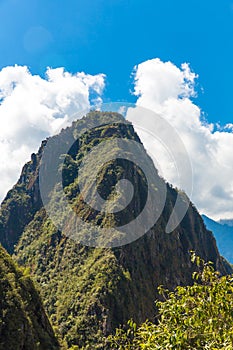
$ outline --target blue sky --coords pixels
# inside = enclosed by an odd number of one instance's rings
[[[224,124],[233,121],[233,105],[232,101],[233,87],[233,3],[226,0],[218,1],[200,0],[180,1],[155,0],[84,0],[55,1],[41,0],[0,0],[0,68],[16,64],[29,66],[32,73],[43,75],[47,66],[54,67],[64,66],[70,72],[84,71],[90,74],[105,73],[107,77],[104,100],[122,100],[135,101],[129,92],[132,87],[132,80],[131,73],[134,66],[146,60],[157,57],[164,61],[170,60],[179,67],[184,62],[189,62],[193,71],[199,75],[197,91],[198,95],[196,102],[206,114],[209,122],[220,122]]]

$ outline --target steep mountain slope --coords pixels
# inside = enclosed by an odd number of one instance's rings
[[[233,263],[233,227],[226,224],[222,224],[215,221],[204,215],[202,215],[204,221],[207,228],[208,229],[212,231],[216,240],[217,244],[220,254],[226,258],[230,263]]]
[[[47,141],[44,141],[37,155],[33,154],[30,162],[24,166],[20,179],[4,200],[0,214],[0,240],[9,252],[14,252],[16,260],[21,264],[30,267],[31,272],[40,287],[40,291],[44,304],[57,333],[64,341],[64,347],[68,348],[74,345],[83,346],[87,349],[104,349],[104,336],[113,331],[115,327],[132,317],[139,324],[147,318],[153,318],[155,314],[154,300],[158,298],[157,287],[162,284],[171,289],[180,284],[185,285],[191,283],[191,274],[194,268],[190,262],[189,250],[195,250],[203,259],[213,261],[216,268],[223,274],[232,272],[230,266],[220,257],[212,233],[206,230],[202,218],[191,203],[182,223],[170,234],[165,233],[165,228],[174,206],[177,195],[177,191],[160,179],[150,159],[144,150],[142,155],[143,161],[149,168],[154,177],[154,200],[150,204],[150,208],[145,214],[149,220],[150,212],[156,211],[159,205],[159,186],[165,185],[167,192],[166,201],[162,214],[156,224],[143,236],[125,246],[113,248],[93,248],[85,246],[70,238],[70,220],[66,221],[62,232],[57,229],[48,217],[42,205],[39,189],[39,172],[41,156]],[[93,224],[96,230],[106,227],[117,227],[133,220],[143,209],[148,197],[147,192],[148,186],[145,177],[135,164],[124,159],[117,158],[117,147],[110,149],[111,160],[99,171],[96,182],[100,194],[107,199],[116,196],[115,185],[122,179],[131,179],[134,187],[134,194],[131,200],[122,211],[109,215],[107,209],[104,213],[94,210],[84,203],[79,188],[78,173],[84,158],[94,146],[100,145],[103,141],[117,139],[140,141],[132,126],[123,122],[123,118],[115,113],[92,112],[83,119],[77,122],[50,140],[51,150],[50,161],[62,154],[63,146],[71,136],[74,143],[66,156],[62,170],[58,161],[57,173],[52,176],[53,181],[61,170],[64,192],[75,213],[85,222]],[[50,177],[47,181],[49,196],[55,209],[61,198],[56,186],[50,188]],[[80,224],[78,228],[78,237],[86,242],[94,236]],[[91,178],[96,162],[92,162],[85,176]],[[119,237],[105,237],[105,243],[113,244]],[[85,132],[76,140],[81,128]],[[95,241],[101,246],[101,237],[100,241]],[[125,203],[124,195],[121,202]],[[63,215],[58,211],[58,217]]]
[[[44,310],[41,301],[29,276],[22,272],[16,265],[4,249],[0,245],[0,349],[15,350],[29,350],[36,349],[45,350],[60,349]]]

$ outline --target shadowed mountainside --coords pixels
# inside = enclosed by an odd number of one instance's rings
[[[23,271],[18,268],[16,264],[4,249],[0,245],[0,349],[15,350],[33,350],[54,350],[60,348],[54,334],[51,326],[46,315],[40,298],[28,274],[28,271]]]

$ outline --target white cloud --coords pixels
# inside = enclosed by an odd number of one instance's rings
[[[214,132],[214,125],[202,122],[202,110],[191,100],[195,95],[195,81],[197,77],[190,69],[189,65],[185,63],[179,68],[170,62],[163,62],[158,59],[153,59],[142,63],[135,67],[135,95],[138,96],[137,105],[148,108],[162,115],[176,130],[183,141],[188,152],[193,168],[193,192],[191,198],[200,211],[214,218],[233,218],[233,138],[232,125],[228,125],[220,131],[218,127]],[[171,183],[176,185],[182,187],[178,180],[177,174],[174,170],[174,165],[171,161],[163,152],[159,152],[155,142],[149,135],[138,130],[143,142],[148,150],[153,153],[164,177]]]
[[[69,125],[72,120],[77,119],[78,114],[87,111],[90,106],[90,93],[95,93],[95,102],[100,102],[100,96],[104,87],[104,75],[100,74],[94,76],[83,73],[72,74],[65,72],[63,68],[51,69],[47,69],[45,80],[37,75],[32,75],[26,66],[4,67],[0,72],[0,172],[1,176],[0,191],[0,198],[2,199],[18,178],[22,167],[26,161],[28,161],[31,153],[36,152],[42,140],[46,137],[55,134],[63,127]]]
[[[170,62],[163,62],[158,59],[152,59],[138,65],[135,69],[135,94],[138,98],[137,105],[146,107],[162,115],[175,129],[186,146],[193,168],[193,193],[191,198],[200,211],[216,219],[233,217],[233,125],[229,124],[224,127],[203,122],[202,111],[193,101],[195,94],[195,82],[197,77],[186,63],[179,68]],[[90,106],[90,99],[97,104],[101,103],[101,96],[104,86],[104,75],[91,76],[84,73],[70,74],[62,68],[47,70],[45,79],[30,73],[27,67],[17,66],[4,68],[0,72],[0,172],[1,176],[0,191],[0,198],[3,198],[8,190],[16,181],[23,165],[29,158],[32,152],[36,152],[41,142],[44,138],[57,132],[79,116],[75,113],[87,111]],[[138,130],[143,142],[149,153],[154,155],[156,166],[164,177],[171,183],[186,190],[185,186],[179,180],[173,160],[156,141],[151,135],[154,131],[150,129],[150,135],[144,131]]]

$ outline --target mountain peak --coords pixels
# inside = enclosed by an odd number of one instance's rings
[[[232,272],[231,267],[220,257],[213,234],[207,230],[195,207],[190,203],[185,217],[173,232],[166,234],[166,226],[174,207],[178,193],[175,189],[158,176],[158,173],[130,123],[125,123],[124,118],[117,113],[104,113],[93,111],[84,118],[75,122],[59,134],[43,142],[39,152],[33,155],[31,161],[24,166],[19,181],[8,194],[2,205],[0,213],[0,242],[12,253],[19,264],[29,267],[32,275],[38,286],[47,312],[60,337],[69,349],[72,345],[104,348],[104,337],[132,317],[139,324],[148,318],[153,320],[155,313],[154,300],[158,298],[157,287],[162,284],[172,290],[178,285],[186,285],[193,282],[191,277],[194,267],[190,262],[190,249],[207,261],[212,261],[221,274]],[[83,193],[95,193],[92,184],[99,157],[92,157],[82,177],[87,180],[81,192],[79,176],[85,157],[89,157],[96,147],[108,142],[116,145],[103,154],[103,167],[97,172],[96,181],[97,193],[88,200],[88,205],[83,199]],[[61,189],[75,216],[80,219],[79,224],[55,209],[59,206],[61,199]],[[140,150],[140,164],[132,153],[132,149],[128,146],[128,158],[119,157],[122,141],[125,145],[135,142]],[[47,174],[49,174],[51,164],[56,166],[52,176],[45,176],[43,196],[39,176],[41,168],[48,163]],[[130,232],[118,229],[134,221],[146,207],[145,216]],[[131,181],[133,190],[119,191],[116,185],[122,180]],[[108,203],[102,212],[98,207],[97,194]],[[151,184],[144,173],[145,165],[153,180]],[[49,150],[48,155],[49,163],[43,162],[46,146]],[[142,235],[140,230],[148,219],[149,224]],[[103,228],[114,234],[107,237],[103,236]],[[166,196],[163,203],[160,188],[165,189]],[[44,209],[44,194],[49,200]],[[151,185],[152,195],[147,197]],[[151,225],[150,218],[156,219]],[[114,201],[117,196],[121,201]],[[123,209],[119,210],[121,204]]]

